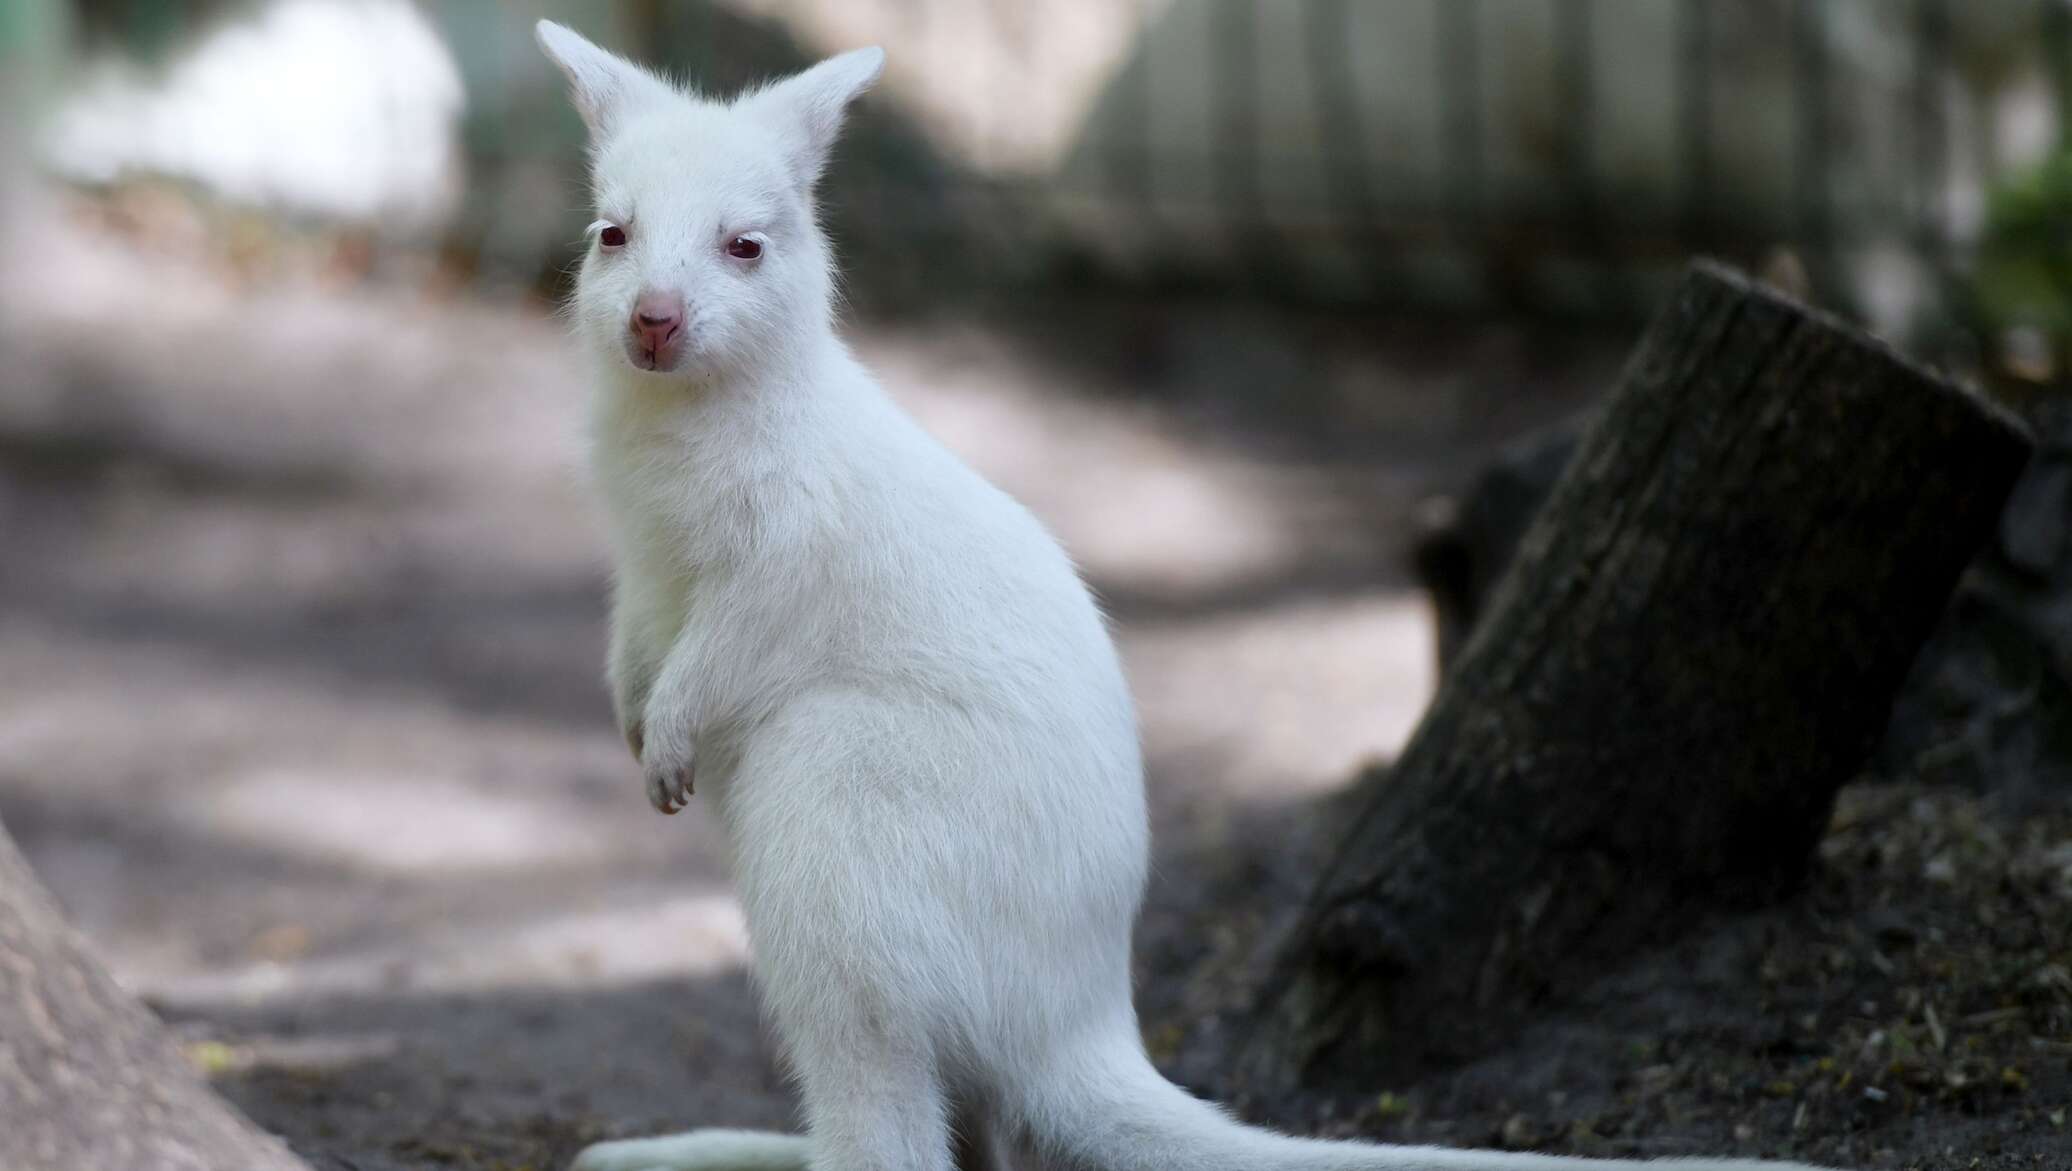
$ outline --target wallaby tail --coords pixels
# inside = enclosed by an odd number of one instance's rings
[[[1643,1162],[1402,1146],[1295,1138],[1236,1122],[1217,1106],[1189,1095],[1160,1076],[1133,1037],[1084,1050],[1070,1068],[1053,1067],[1036,1083],[1023,1087],[1020,1123],[1044,1155],[1063,1166],[1090,1171],[1640,1171],[1817,1171],[1804,1165],[1753,1160],[1682,1158]]]

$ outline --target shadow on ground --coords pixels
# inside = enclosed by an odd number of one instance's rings
[[[121,980],[161,1010],[227,1094],[322,1168],[547,1167],[587,1138],[703,1123],[786,1125],[793,1109],[753,1009],[743,932],[710,821],[653,816],[610,722],[600,678],[605,560],[579,470],[581,378],[554,322],[532,311],[433,301],[386,289],[226,288],[178,262],[65,239],[77,252],[16,257],[0,332],[0,527],[0,819]],[[869,322],[856,346],[922,421],[1052,525],[1108,602],[1143,717],[1159,856],[1139,940],[1144,1017],[1152,1047],[1189,1084],[1211,1085],[1233,1002],[1316,858],[1316,798],[1401,743],[1432,685],[1429,622],[1398,567],[1419,500],[1510,434],[1568,410],[1609,372],[1605,350],[1510,329],[1437,333],[1218,306],[1086,305]],[[1877,814],[1906,848],[1830,860],[1839,884],[1802,907],[1667,946],[1490,1063],[1308,1111],[1314,1128],[1429,1141],[1507,1141],[1652,1152],[1777,1148],[1810,1127],[1865,1162],[1938,1164],[1937,1132],[2037,1150],[2065,1093],[2062,1049],[2002,1053],[1999,995],[2025,1013],[2058,1011],[2049,969],[2065,916],[2037,882],[2000,892],[1985,862],[1948,898],[1920,874],[1937,855],[1903,809]],[[1948,998],[1944,1039],[1982,1038],[1970,1066],[1942,1052],[1890,1114],[1856,1113],[1864,1076],[1895,1061],[1892,1037],[1929,1038],[1924,1008]],[[2025,928],[2005,976],[1939,992],[1937,932],[1979,954],[1976,905]],[[1904,953],[1866,915],[1891,890],[1921,910]],[[112,347],[92,306],[143,300],[156,308]],[[1935,806],[1930,828],[1968,815]]]

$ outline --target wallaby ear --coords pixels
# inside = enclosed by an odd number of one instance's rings
[[[763,119],[781,141],[798,183],[810,189],[824,169],[844,121],[847,107],[879,78],[886,60],[882,48],[870,47],[843,53],[741,98],[740,107]]]
[[[630,104],[669,98],[676,91],[653,74],[601,48],[566,27],[545,19],[536,23],[536,39],[547,57],[559,67],[570,83],[573,102],[594,139],[602,140]]]

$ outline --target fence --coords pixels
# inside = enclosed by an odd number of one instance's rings
[[[1206,109],[1213,138],[1195,159],[1173,157],[1174,142],[1161,141],[1156,24],[1095,119],[1102,165],[1064,167],[1072,197],[1178,231],[1161,248],[1214,255],[1233,272],[1294,271],[1295,282],[1317,284],[1318,273],[1284,260],[1329,240],[1359,272],[1336,287],[1364,292],[1393,288],[1470,303],[1508,297],[1571,309],[1618,308],[1643,297],[1653,277],[1692,251],[1723,251],[1749,260],[1778,247],[1793,250],[1824,297],[1917,336],[1994,305],[2000,317],[2052,319],[2057,309],[2022,307],[2023,293],[1974,291],[1983,252],[2003,268],[2024,249],[2064,254],[2069,203],[2020,197],[2065,149],[2072,12],[2062,0],[1808,0],[1730,4],[1709,0],[1413,0],[1379,6],[1343,0],[1278,5],[1222,0],[1198,6],[1200,68],[1218,79]],[[1363,89],[1363,71],[1395,67],[1427,91]],[[1293,154],[1287,148],[1298,103],[1314,128]],[[1294,38],[1263,29],[1274,21],[1298,23]],[[1410,47],[1376,47],[1377,37],[1408,36]]]
[[[941,268],[954,259],[993,276],[1205,283],[1312,297],[1618,313],[1646,300],[1657,278],[1694,250],[1753,260],[1781,247],[1797,255],[1821,296],[1916,337],[2019,327],[2072,331],[2067,239],[2066,101],[2072,87],[2072,0],[1049,0],[682,0],[625,0],[609,5],[544,2],[532,6],[716,90],[803,64],[825,48],[876,40],[893,47],[893,71],[850,142],[829,194],[849,249]],[[579,137],[553,77],[529,45],[529,16],[493,0],[280,0],[273,6],[395,8],[420,13],[454,58],[469,100],[457,130],[471,182],[451,226],[460,250],[507,268],[557,268],[576,222],[564,177],[578,169]],[[169,25],[206,29],[251,5],[92,2],[80,23],[162,45]]]

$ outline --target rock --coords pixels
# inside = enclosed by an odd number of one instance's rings
[[[2033,403],[2026,412],[2039,441],[2037,451],[2004,512],[1995,538],[1972,564],[1937,629],[1919,657],[1897,703],[1878,756],[1879,773],[1888,776],[1908,774],[2022,798],[2047,791],[2072,792],[2072,530],[2072,399]]]
[[[63,921],[54,903],[0,827],[0,1166],[13,1171],[69,1171],[96,1168],[155,1171],[309,1171],[278,1139],[259,1130],[214,1092],[159,1021],[103,969],[84,940]]]
[[[1513,1115],[1503,1123],[1497,1136],[1497,1142],[1504,1150],[1525,1150],[1537,1145],[1540,1131],[1529,1116],[1520,1113]]]

